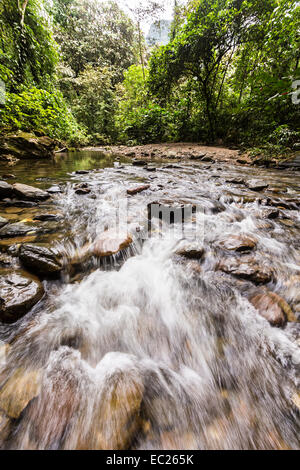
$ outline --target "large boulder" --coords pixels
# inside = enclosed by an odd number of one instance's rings
[[[63,267],[61,259],[57,254],[50,249],[41,246],[31,245],[22,245],[19,252],[19,257],[24,266],[29,270],[36,273],[48,276],[56,275],[61,272]]]
[[[22,271],[1,270],[0,283],[0,321],[7,323],[14,323],[28,312],[44,295],[44,289],[39,280]]]
[[[8,135],[0,139],[0,155],[4,156],[7,155],[11,155],[19,159],[32,159],[50,158],[53,156],[54,152],[57,142],[50,138],[46,136],[38,137],[31,133],[26,133],[20,131],[14,134]]]
[[[49,193],[38,188],[37,188],[27,185],[19,183],[17,183],[13,185],[13,191],[16,197],[25,200],[37,202],[46,200],[50,197]]]
[[[217,269],[240,278],[252,281],[256,284],[266,284],[270,282],[272,278],[272,273],[271,269],[265,266],[260,265],[258,261],[253,257],[249,256],[245,256],[241,258],[232,257],[221,260],[217,268]]]

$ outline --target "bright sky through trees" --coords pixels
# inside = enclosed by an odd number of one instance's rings
[[[130,15],[130,11],[128,8],[128,4],[131,8],[137,5],[141,2],[147,5],[148,1],[149,0],[116,0],[116,3]],[[172,19],[173,14],[174,0],[162,0],[161,2],[165,8],[165,12],[161,15],[162,18],[167,19]],[[149,19],[142,25],[145,33],[148,33],[149,28],[151,24],[151,19],[149,25]],[[99,0],[101,2],[106,0]]]

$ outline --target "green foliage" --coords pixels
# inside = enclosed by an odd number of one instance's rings
[[[61,94],[57,91],[51,92],[33,87],[29,88],[25,88],[17,93],[7,93],[5,106],[0,111],[0,122],[2,127],[8,129],[28,131],[38,131],[53,138],[64,139],[74,143],[85,139],[84,135],[80,130],[74,118],[65,103]]]
[[[155,19],[161,8],[161,2],[138,3],[132,10],[134,22],[123,12],[115,1],[101,2],[95,0],[2,0],[0,4],[0,77],[7,85],[7,102],[0,112],[2,127],[26,130],[39,130],[61,139],[86,142],[85,134],[91,143],[136,142],[140,143],[180,140],[206,142],[243,143],[243,147],[260,149],[267,159],[272,154],[279,154],[299,141],[300,121],[300,107],[291,102],[292,81],[300,78],[299,60],[300,7],[295,0],[189,0],[184,8],[179,0],[175,2],[175,16],[169,44],[146,51],[141,25],[145,15]]]
[[[288,124],[291,128],[299,123],[299,110],[292,102],[290,94],[292,79],[297,77],[297,69],[299,62],[299,7],[291,0],[254,0],[250,1],[234,0],[195,0],[190,2],[186,19],[172,41],[167,46],[157,49],[150,60],[149,85],[150,93],[165,107],[170,105],[174,99],[174,94],[185,84],[185,91],[182,97],[192,101],[189,107],[189,118],[187,122],[195,140],[202,139],[212,141],[218,138],[239,142],[246,140],[252,142],[265,138],[279,125]],[[256,120],[259,113],[260,119]]]
[[[136,33],[134,25],[130,19],[119,7],[116,2],[110,1],[102,3],[97,0],[54,0],[55,37],[59,45],[64,62],[72,69],[76,77],[88,66],[99,67],[109,67],[113,69],[118,79],[122,79],[124,71],[136,61]]]
[[[21,13],[18,7],[18,0],[2,0],[0,6],[0,78],[6,82],[8,89],[15,90],[19,85],[29,83],[38,86],[45,86],[53,76],[58,58],[56,47],[52,37],[52,34],[42,0],[30,0],[24,12],[24,24]]]
[[[74,87],[76,91],[76,95],[72,101],[72,106],[73,112],[79,123],[85,127],[91,136],[93,141],[97,143],[109,143],[110,139],[114,137],[115,132],[114,127],[114,115],[116,107],[116,99],[113,85],[114,75],[108,68],[93,68],[90,64],[74,81]]]

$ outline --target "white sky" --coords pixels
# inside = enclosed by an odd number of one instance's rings
[[[164,6],[166,12],[162,13],[161,18],[166,19],[172,19],[173,15],[173,12],[174,0],[161,0],[161,2]],[[126,8],[126,5],[129,5],[131,7],[136,5],[140,3],[140,0],[116,0],[116,3],[125,11],[130,15],[130,11]],[[145,33],[148,33],[149,28],[151,24],[151,19],[149,25],[149,20],[143,24],[143,28]],[[146,0],[141,0],[145,5],[149,2]],[[106,0],[99,0],[100,2]]]

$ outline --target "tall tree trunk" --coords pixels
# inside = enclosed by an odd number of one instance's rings
[[[21,18],[20,20],[20,24],[22,29],[24,28],[25,18],[26,9],[28,4],[29,0],[18,0],[18,7]]]
[[[178,5],[177,0],[174,0],[174,22],[172,34],[172,40],[174,40],[177,34],[177,30],[178,10]]]
[[[144,82],[145,80],[145,65],[143,51],[142,43],[142,39],[141,26],[139,21],[138,24],[138,31],[139,45],[140,59],[142,67]]]

